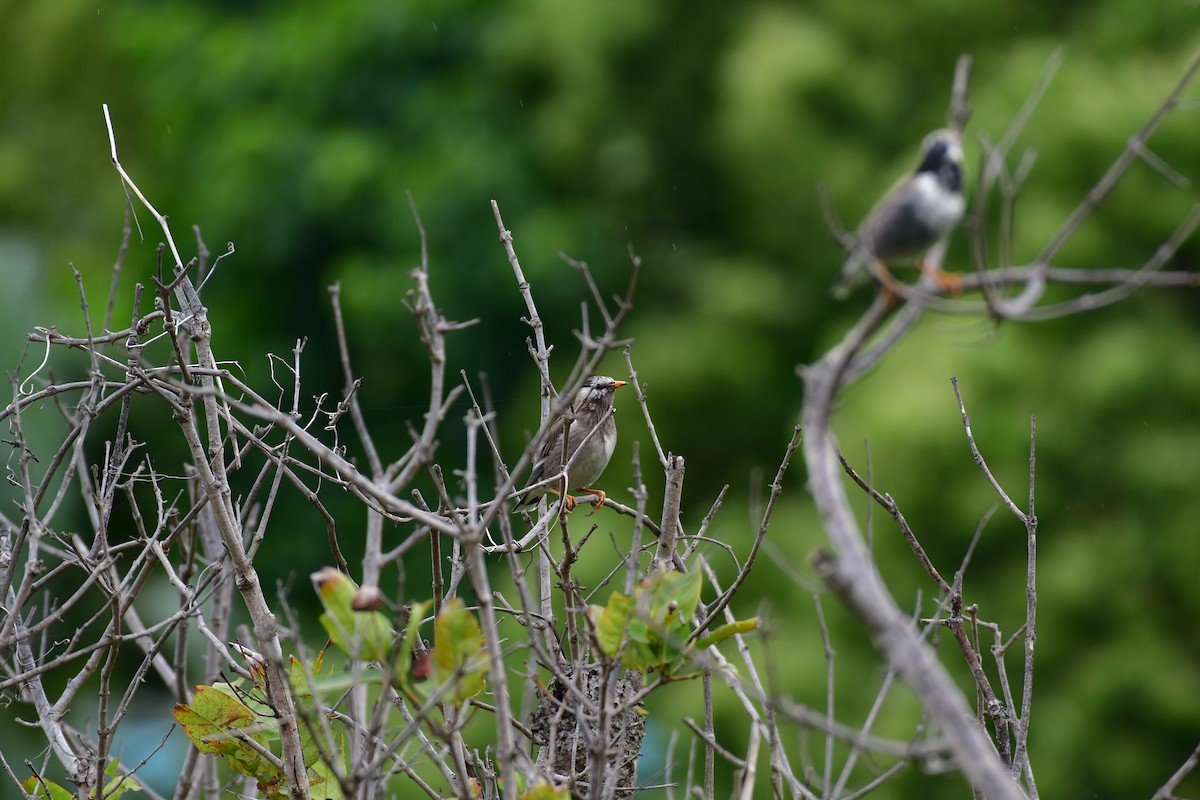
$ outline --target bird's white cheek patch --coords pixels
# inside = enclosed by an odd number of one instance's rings
[[[965,210],[965,200],[961,194],[948,192],[939,184],[934,176],[929,174],[922,174],[917,176],[914,182],[914,189],[916,200],[913,205],[914,215],[931,229],[944,230],[955,224],[962,216]]]

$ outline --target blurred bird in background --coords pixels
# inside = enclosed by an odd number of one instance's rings
[[[917,258],[947,235],[962,219],[965,209],[963,158],[960,136],[956,131],[945,129],[932,132],[923,140],[921,161],[915,172],[894,185],[875,205],[857,229],[853,244],[832,292],[839,299],[845,299],[870,270],[886,287],[891,278],[886,262]],[[934,265],[919,262],[921,272],[954,293],[961,291],[960,275],[943,272]]]

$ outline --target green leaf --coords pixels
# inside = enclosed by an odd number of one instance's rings
[[[307,769],[310,788],[310,797],[325,800],[344,800],[344,795],[341,786],[337,780],[331,767],[322,761],[318,760]],[[339,755],[344,754],[345,743],[343,737],[339,737],[338,750]]]
[[[442,608],[435,622],[435,645],[432,652],[433,676],[438,685],[454,680],[454,687],[450,695],[453,701],[458,704],[482,691],[485,683],[486,658],[483,653],[484,641],[482,631],[474,615],[467,611],[460,598],[454,598]]]
[[[622,665],[641,670],[659,669],[676,678],[688,663],[686,643],[691,633],[691,620],[699,603],[702,581],[700,571],[684,573],[665,567],[641,579],[632,597],[614,591],[607,606],[592,606],[589,612],[601,650],[610,657],[620,654]]]
[[[39,800],[74,800],[76,794],[48,779],[31,776],[22,783],[22,787],[28,795]]]
[[[735,635],[756,630],[761,624],[761,617],[755,617],[747,620],[739,620],[720,626],[707,635],[698,639],[695,645],[698,648],[705,648],[723,641]]]
[[[255,684],[252,690],[243,688],[241,679],[236,679],[233,683],[217,682],[206,688],[214,689],[223,693],[248,709],[257,716],[260,723],[273,731],[274,725],[269,723],[274,717],[274,711],[265,698],[265,686]]]
[[[355,658],[386,663],[390,657],[395,631],[389,618],[379,611],[358,611],[352,606],[359,589],[356,583],[343,573],[331,567],[326,567],[310,575],[326,613],[320,616],[320,622],[338,648]]]
[[[622,664],[633,669],[647,670],[664,663],[664,650],[666,644],[648,615],[649,594],[644,592],[644,583],[636,589],[633,598],[614,591],[607,607],[591,606],[591,617],[596,629],[597,639],[604,653],[612,658],[620,652]]]
[[[107,766],[104,772],[111,780],[105,785],[102,796],[107,799],[119,800],[125,792],[142,792],[143,788],[135,778],[129,775],[119,776],[120,767],[117,759],[112,759]],[[21,784],[26,794],[39,800],[74,800],[76,794],[52,781],[31,776]],[[91,797],[96,796],[94,792]]]
[[[142,785],[131,775],[119,776],[120,767],[117,759],[112,759],[106,768],[105,773],[111,780],[105,785],[102,796],[107,800],[119,800],[125,792],[143,792]]]
[[[237,730],[266,749],[268,739],[263,730],[269,727],[262,717],[242,702],[225,686],[197,686],[196,694],[191,704],[180,704],[175,707],[173,714],[188,737],[202,753],[224,756],[234,770],[259,781],[260,787],[278,781],[280,777],[274,766],[244,740],[230,731]]]
[[[570,796],[569,790],[564,787],[557,787],[540,778],[530,789],[519,796],[521,800],[569,800]]]
[[[611,595],[607,606],[591,605],[589,615],[596,630],[596,638],[603,652],[611,657],[617,654],[625,637],[630,613],[633,605],[633,598],[615,590]]]
[[[694,614],[699,602],[702,585],[702,576],[698,570],[684,573],[662,566],[659,571],[642,580],[651,591],[651,618],[664,621],[679,620],[685,624]]]
[[[299,700],[310,700],[313,692],[323,695],[330,694],[340,694],[352,686],[367,683],[381,683],[379,671],[374,670],[365,675],[356,675],[342,671],[334,675],[332,665],[325,666],[323,649],[313,660],[306,671],[303,663],[294,657],[290,659],[289,680]],[[301,741],[302,759],[307,771],[312,797],[327,800],[344,800],[344,794],[331,766],[322,757],[322,750],[317,741],[313,726],[303,724],[299,729]],[[346,762],[346,738],[335,730],[332,757],[344,766]]]

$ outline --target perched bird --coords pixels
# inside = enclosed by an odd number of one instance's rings
[[[571,420],[566,449],[568,466],[566,507],[569,511],[576,504],[569,492],[580,491],[599,497],[592,514],[603,504],[606,496],[603,491],[589,488],[602,474],[614,452],[617,436],[613,408],[615,390],[627,383],[607,376],[591,376],[584,381],[572,403],[570,413],[561,417],[552,424],[525,488],[518,494],[515,510],[522,511],[535,507],[539,498],[550,492],[558,495],[562,481],[556,480],[537,486],[544,480],[561,474],[564,462],[563,434],[569,416]]]
[[[837,298],[844,299],[869,269],[885,283],[888,276],[885,261],[916,258],[947,235],[962,219],[966,205],[963,188],[963,153],[958,132],[946,129],[932,132],[923,140],[921,161],[915,172],[892,187],[867,215],[855,233],[855,243],[842,268],[841,275],[832,292]],[[961,276],[942,272],[935,267],[920,263],[921,271],[952,291],[961,291]]]

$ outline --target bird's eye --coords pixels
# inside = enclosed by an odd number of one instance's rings
[[[961,188],[962,182],[962,171],[958,163],[951,161],[945,163],[940,171],[944,182],[947,187],[952,190],[957,190]]]

